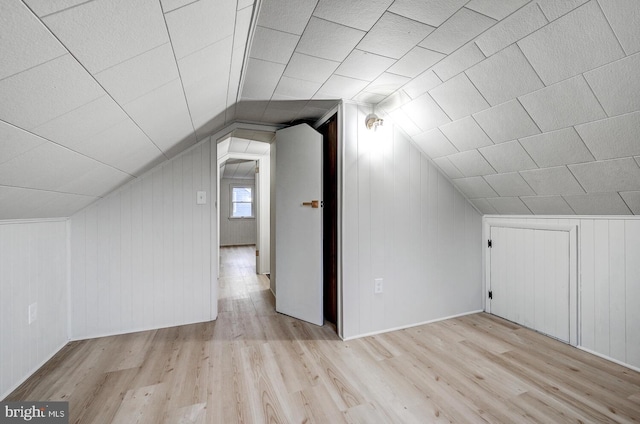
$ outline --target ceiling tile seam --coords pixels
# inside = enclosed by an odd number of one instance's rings
[[[227,91],[225,101],[225,108],[224,112],[225,116],[225,123],[229,120],[230,108],[231,106],[228,104],[231,87],[232,72],[231,71],[233,64],[233,58],[235,50],[236,32],[238,28],[238,16],[239,12],[237,9],[238,1],[236,0],[236,8],[234,24],[234,28],[232,36],[231,57],[229,68],[227,86]],[[238,75],[238,85],[236,89],[234,105],[238,103],[241,93],[240,94],[243,78],[243,71],[245,68],[246,59],[248,58],[250,44],[248,38],[252,32],[250,27],[248,32],[242,59],[242,63],[240,69],[240,75]],[[254,21],[256,10],[255,6],[252,10],[252,14],[250,22]],[[185,95],[185,101],[187,102],[187,106],[189,109],[188,102],[186,99],[186,94],[183,83],[181,83],[183,87],[183,92]],[[189,113],[195,133],[195,127],[192,120],[190,108]],[[255,21],[257,27],[257,18]]]
[[[94,81],[118,106],[122,111],[148,139],[167,160],[168,158],[165,154],[139,125],[115,99],[96,78],[85,66],[58,37],[47,25],[44,21],[37,16],[34,11],[25,4],[25,5],[35,18],[39,20],[52,37],[53,37],[66,49],[68,53],[78,64]],[[57,115],[56,118],[63,115]]]
[[[478,113],[477,111],[475,114],[468,115],[474,122],[482,132],[492,144],[490,145],[496,145],[496,144],[486,131],[482,127],[477,120],[474,115]],[[460,118],[463,119],[465,118]]]
[[[118,168],[114,166],[78,151],[75,150],[65,145],[61,144],[42,136],[6,121],[0,118],[0,122],[4,123],[15,128],[32,135],[45,141],[34,148],[39,147],[48,142],[69,151],[84,157],[92,161],[97,162],[101,164],[123,173],[131,177],[136,178],[136,176]],[[27,153],[34,149],[30,149],[2,163],[7,163]]]
[[[476,113],[481,112],[491,108],[492,106],[485,96],[479,89],[473,81],[466,72],[466,70],[462,72],[474,88],[479,93],[483,100],[487,103],[488,107],[484,109],[481,111],[473,112]]]
[[[61,13],[84,5],[92,2],[96,0],[88,0],[83,2],[82,2],[56,11],[42,16],[41,19]],[[25,6],[29,8],[29,7],[25,2],[25,0],[21,0],[24,5],[25,3]]]
[[[476,150],[478,153],[486,162],[491,168],[494,172],[494,174],[482,174],[483,178],[486,175],[492,175],[499,174],[501,173],[497,171],[488,159],[484,156],[480,150],[481,149],[473,149],[471,150]]]
[[[547,87],[547,86],[542,79],[540,75],[522,49],[518,42],[515,42],[511,44],[515,44],[518,50],[522,55],[525,59],[530,68],[531,68],[536,76],[543,87]],[[507,46],[509,47],[512,45]],[[504,50],[503,48],[501,51]]]
[[[531,160],[536,166],[538,170],[540,168],[537,164],[533,158],[529,153],[524,147],[520,141],[519,139],[515,139],[514,142],[518,143],[518,144],[525,153]]]
[[[292,35],[300,38],[303,36],[300,34],[298,34],[282,30],[283,29],[277,29],[257,24],[256,23],[256,28],[258,27],[272,31],[278,32],[283,34]],[[240,9],[243,10],[245,9]],[[320,19],[322,18],[317,18]],[[333,21],[328,21],[331,22]],[[358,30],[361,31],[363,30]]]
[[[122,104],[126,106],[140,99],[145,96],[154,92],[168,85],[173,83],[178,80],[181,80],[180,76],[177,77],[154,88],[153,89],[138,96],[130,100],[129,100],[125,103]]]
[[[165,12],[164,9],[163,4],[161,0],[157,0],[160,2],[160,5],[163,15],[166,15],[178,10],[182,9],[189,6],[199,2],[201,0],[195,0],[177,7],[168,11]]]
[[[588,80],[585,76],[584,73],[580,74],[580,75],[587,85],[587,86],[596,100],[597,102],[604,114],[607,118],[611,118],[611,117],[602,104]]]
[[[533,188],[525,178],[524,179],[520,173],[520,171],[516,171],[516,172],[520,178],[524,181],[527,186],[531,189],[532,193],[534,193],[537,195],[539,195]],[[538,169],[540,169],[539,167],[538,165]],[[534,162],[535,164],[535,161]]]
[[[449,122],[455,122],[436,100],[432,97],[431,92],[432,91],[438,87],[434,87],[434,88],[430,90],[423,94],[424,95],[428,95],[430,99],[434,102],[434,104],[438,106],[438,107],[449,120]]]
[[[547,22],[547,24],[551,23],[552,21],[544,12],[544,11],[540,5],[538,0],[535,0],[535,3],[540,12]],[[575,8],[571,10],[562,15],[563,16],[569,13],[574,10],[575,10]],[[560,18],[559,16],[556,20]]]
[[[97,196],[77,193],[71,192],[65,192],[61,191],[51,190],[36,188],[22,186],[12,185],[0,184],[0,187],[15,188],[20,189],[37,191],[51,193],[61,194],[65,194],[79,196],[90,198],[97,199],[101,198],[103,196]]]
[[[563,165],[570,173],[575,180],[584,192],[584,193],[588,194],[590,192],[587,192],[587,191],[579,180],[572,171],[569,165]]]
[[[564,195],[560,195],[560,196],[562,199],[569,207],[573,212],[573,213],[577,215],[577,213],[576,211],[571,205],[565,198]]]
[[[629,54],[625,51],[624,47],[620,41],[620,40],[613,27],[607,15],[604,10],[600,4],[600,0],[596,0],[596,4],[597,4],[599,9],[606,21],[608,26],[622,51],[623,52],[625,57]]]
[[[618,191],[617,194],[621,199],[623,203],[628,209],[631,213],[633,215],[635,215],[633,211],[629,205],[621,194],[622,193]]]
[[[530,113],[521,102],[520,97],[522,97],[525,95],[517,97],[516,97],[515,101],[516,100],[520,106],[525,112],[529,118],[534,124],[538,130],[540,134],[545,133],[540,127],[536,121],[533,118]],[[530,94],[531,93],[527,93],[526,95]]]
[[[170,43],[170,41],[166,41],[168,42],[164,42],[145,51],[134,55],[117,63],[111,65],[94,73],[92,73],[92,75],[97,76],[105,71],[109,70],[115,67],[123,64],[139,57],[163,46]]]
[[[575,125],[571,127],[577,135],[580,141],[591,156],[592,157],[594,162],[598,160],[593,153],[589,147],[584,141],[584,140],[578,131],[576,127],[578,125]],[[593,122],[602,121],[610,118],[604,118],[599,120],[594,121],[590,121],[588,122]]]
[[[17,72],[2,78],[0,78],[0,82],[1,82],[8,79],[29,71],[53,61],[59,59],[68,54],[69,53],[63,53],[63,54],[45,61],[21,70]]]

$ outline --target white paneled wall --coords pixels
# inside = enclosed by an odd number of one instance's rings
[[[62,347],[68,340],[68,264],[67,223],[65,219],[60,221],[22,222],[0,221],[0,400],[5,397]],[[32,324],[28,324],[28,311],[29,305],[37,302],[37,318]]]
[[[211,199],[216,199],[215,188],[211,186],[211,144],[206,142],[163,164],[147,174],[73,216],[71,220],[71,339],[81,339],[210,320],[217,315],[216,304],[212,300],[212,289],[216,290],[212,276],[212,250]],[[207,191],[208,204],[196,205],[196,191]]]
[[[482,309],[481,282],[481,217],[426,156],[401,132],[388,123],[374,132],[365,128],[365,117],[371,111],[365,107],[346,103],[344,107],[343,205],[342,214],[342,268],[343,336],[347,338],[404,327]],[[383,293],[374,294],[375,278],[383,278]]]
[[[256,218],[230,219],[230,187],[234,184],[247,185],[252,187],[255,196],[255,185],[253,180],[231,179],[221,179],[220,184],[220,246],[245,245],[249,245],[256,244],[257,231]]]
[[[578,317],[579,329],[579,345],[585,349],[636,368],[640,368],[640,267],[640,219],[615,217],[543,218],[530,219],[521,217],[485,217],[485,227],[496,221],[527,225],[578,225],[578,261],[579,313]]]

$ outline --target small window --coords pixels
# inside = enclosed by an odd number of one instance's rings
[[[253,209],[253,188],[249,186],[231,186],[231,205],[230,218],[254,218]]]

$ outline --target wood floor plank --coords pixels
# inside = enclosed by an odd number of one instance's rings
[[[255,252],[249,247],[221,248],[221,277],[219,281],[219,313],[216,321],[70,343],[5,400],[69,400],[71,423],[309,423],[601,423],[637,423],[640,419],[640,373],[575,348],[496,317],[482,313],[345,342],[338,338],[332,326],[314,326],[277,313],[267,277],[254,275]]]

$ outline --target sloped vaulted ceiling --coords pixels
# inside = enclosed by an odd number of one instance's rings
[[[0,218],[67,216],[233,121],[280,123],[320,117],[341,98],[370,103],[402,127],[482,212],[512,214],[640,214],[640,2],[636,0],[293,0],[154,0],[9,0],[0,2]]]

